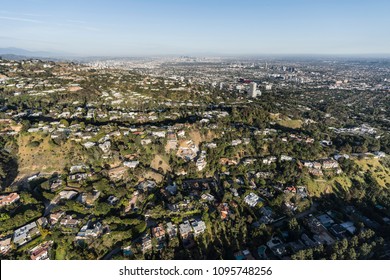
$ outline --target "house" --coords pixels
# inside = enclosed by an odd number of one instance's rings
[[[245,197],[244,200],[248,205],[252,207],[256,206],[260,199],[256,194],[252,193],[251,193]]]
[[[314,234],[313,236],[313,239],[319,244],[333,245],[332,244],[336,241],[330,235],[327,231],[324,231],[318,234]]]
[[[284,191],[286,193],[294,193],[295,195],[296,191],[296,187],[294,186],[290,186],[292,187],[286,187]]]
[[[196,156],[198,151],[198,147],[191,143],[192,144],[188,144],[188,142],[192,142],[188,140],[187,145],[190,147],[180,146],[177,153],[177,156],[182,158],[186,160],[187,161],[193,160]]]
[[[20,246],[28,242],[38,235],[40,234],[40,232],[35,221],[21,227],[14,231],[13,236],[13,242],[18,246]]]
[[[250,138],[243,138],[243,143],[244,145],[248,145],[250,142]]]
[[[18,201],[19,201],[20,197],[19,194],[15,193],[11,193],[7,195],[1,195],[0,198],[0,208],[6,206],[10,205]]]
[[[311,214],[306,218],[306,222],[311,231],[315,234],[318,234],[322,232],[326,231],[325,227],[321,224],[319,220],[312,215]]]
[[[76,228],[77,226],[80,222],[79,220],[75,219],[70,215],[65,216],[60,222],[60,225],[64,227],[71,228]]]
[[[173,238],[177,236],[177,226],[173,224],[170,222],[168,222],[166,226],[166,231],[169,237],[169,238]]]
[[[321,140],[320,143],[322,146],[331,146],[332,145],[332,141],[326,140]]]
[[[57,178],[57,179],[51,182],[50,186],[50,190],[53,192],[54,192],[61,188],[62,187],[62,183],[63,183],[61,179]]]
[[[147,145],[151,143],[153,141],[150,139],[142,139],[141,141],[141,145]]]
[[[151,134],[156,137],[161,138],[165,138],[166,136],[166,132],[164,131],[154,131],[156,132],[152,132]]]
[[[355,227],[353,222],[351,221],[346,221],[348,222],[341,223],[340,226],[344,228],[346,228],[344,229],[350,233],[350,234],[354,234],[356,231],[356,227]]]
[[[385,152],[377,151],[375,152],[374,153],[375,157],[378,158],[382,158],[386,157],[386,156]]]
[[[36,222],[39,227],[44,228],[48,225],[48,221],[46,217],[40,217]]]
[[[92,193],[84,193],[80,194],[80,195],[78,199],[81,203],[86,204],[88,206],[93,206],[94,202],[98,199],[101,193],[99,191],[95,190],[93,190]]]
[[[145,253],[148,249],[149,251],[152,247],[152,241],[150,235],[151,234],[144,234],[141,241],[142,249],[142,251]]]
[[[88,168],[84,165],[75,165],[70,167],[70,172],[71,174],[76,173],[82,173],[86,171],[87,169]]]
[[[108,140],[106,141],[101,144],[99,144],[99,148],[104,152],[102,153],[108,153],[110,150],[111,146],[111,142]]]
[[[72,181],[79,181],[84,180],[89,176],[85,173],[75,173],[77,174],[73,174],[69,176],[69,180]]]
[[[133,169],[137,167],[139,165],[139,161],[126,161],[122,164],[125,166],[129,168],[133,168]]]
[[[181,137],[182,138],[186,137],[185,136],[185,131],[183,130],[181,130],[177,132],[177,136]]]
[[[93,142],[87,142],[83,144],[84,147],[88,149],[91,148],[97,144]]]
[[[156,186],[156,182],[151,180],[146,180],[144,181],[139,183],[137,187],[138,190],[143,190],[145,192],[149,190],[154,189]]]
[[[182,176],[187,175],[187,171],[186,171],[183,169],[180,170],[174,173],[178,176]]]
[[[122,166],[117,166],[119,167],[111,168],[108,172],[108,174],[111,180],[116,181],[117,181],[123,178],[125,175],[128,169],[126,167]]]
[[[322,170],[313,168],[311,168],[308,170],[309,174],[312,174],[314,176],[323,176],[323,174]]]
[[[232,193],[234,197],[238,197],[239,195],[237,189],[233,188],[230,188],[230,190]]]
[[[309,195],[308,194],[306,186],[297,186],[296,188],[297,192],[296,190],[297,196],[298,194],[301,198],[305,198]]]
[[[180,224],[179,227],[179,231],[182,238],[183,239],[187,239],[190,235],[192,232],[192,228],[188,220],[187,220]]]
[[[318,246],[319,244],[311,239],[306,233],[303,233],[301,237],[301,239],[303,242],[307,247],[311,247]]]
[[[0,255],[4,255],[8,253],[8,252],[11,248],[11,237],[7,237],[0,239]]]
[[[215,200],[214,196],[208,193],[204,193],[206,194],[202,194],[201,199],[206,200],[210,202],[214,201]]]
[[[294,159],[292,157],[284,155],[281,155],[280,157],[280,161],[291,161]]]
[[[235,253],[234,254],[235,259],[238,260],[255,260],[253,256],[249,250],[248,249],[244,249],[246,250],[239,251]]]
[[[200,157],[197,159],[196,164],[198,171],[202,171],[205,167],[207,164],[206,159],[205,161],[206,156],[206,152],[204,151],[202,151]]]
[[[338,160],[342,158],[348,159],[351,157],[349,155],[345,154],[337,154],[333,156],[334,159],[338,161]]]
[[[327,160],[323,161],[322,166],[323,169],[334,169],[339,168],[339,166],[338,162],[332,159]]]
[[[262,161],[263,164],[271,165],[269,164],[273,163],[277,161],[277,158],[274,156],[269,156],[271,157],[266,158],[265,157]]]
[[[212,142],[210,143],[205,144],[206,147],[210,149],[216,148],[217,146],[217,144]]]
[[[296,211],[297,209],[297,205],[296,207],[295,203],[289,201],[285,201],[287,202],[284,202],[284,205],[287,210],[292,211]]]
[[[204,232],[206,229],[206,224],[200,219],[195,219],[191,220],[191,225],[194,231],[195,236],[200,234]]]
[[[107,202],[111,205],[115,205],[119,200],[118,198],[112,195],[108,197]]]
[[[287,253],[287,245],[282,242],[278,237],[274,236],[272,236],[271,241],[270,239],[267,243],[267,247],[271,249],[271,250],[276,256],[281,257]]]
[[[65,212],[63,211],[60,211],[50,214],[49,219],[51,225],[53,225],[57,223],[64,214],[65,216]]]
[[[229,215],[230,212],[229,207],[227,203],[222,203],[218,206],[218,210],[219,210],[221,215],[221,219],[224,220],[228,219]]]
[[[314,138],[308,138],[304,141],[308,144],[313,144],[315,140]]]
[[[321,169],[322,166],[321,163],[317,162],[313,162],[313,168],[316,169]]]
[[[229,166],[233,165],[237,165],[239,163],[235,160],[234,160],[226,158],[220,158],[219,163],[222,165],[229,165]]]
[[[327,214],[323,214],[318,216],[317,217],[317,218],[320,222],[321,224],[327,228],[328,228],[334,224],[334,220],[328,215]]]
[[[256,178],[262,178],[266,179],[271,177],[272,175],[272,173],[270,172],[258,172],[255,174]]]
[[[168,191],[171,195],[175,195],[177,192],[177,187],[175,181],[174,183],[169,185],[165,188],[167,192]]]
[[[244,166],[251,164],[252,164],[258,160],[256,159],[250,158],[246,158],[243,162]]]
[[[259,219],[259,224],[269,224],[273,222],[274,220],[272,216],[273,216],[273,212],[271,208],[267,207],[261,207],[260,210],[263,216]]]
[[[101,223],[99,222],[92,223],[91,221],[88,221],[86,225],[83,226],[77,234],[76,239],[80,239],[93,238],[100,236],[103,232],[103,227]]]
[[[339,238],[341,238],[345,237],[343,235],[345,234],[346,230],[345,228],[338,224],[335,224],[329,229],[332,234],[336,237]]]
[[[158,240],[159,242],[164,240],[165,238],[165,231],[162,225],[158,225],[157,227],[152,228],[152,236]]]
[[[309,161],[303,161],[303,166],[309,168],[313,168],[313,163]]]
[[[30,258],[33,260],[50,260],[49,255],[49,251],[52,245],[53,245],[53,241],[48,241],[42,243],[37,246],[36,246],[29,251],[30,253]]]

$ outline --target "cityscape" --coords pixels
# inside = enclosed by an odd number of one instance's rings
[[[127,54],[98,53],[100,45],[95,50],[91,36],[91,55],[75,52],[69,44],[70,53],[38,52],[39,45],[22,46],[13,41],[16,47],[5,45],[0,37],[0,182],[0,259],[5,260],[390,260],[390,57],[381,51],[356,50],[363,54],[326,52],[293,52],[257,54],[251,49],[240,54],[230,45],[225,54],[209,45],[209,53],[191,51],[187,53],[163,47],[160,54],[149,50],[140,54],[141,48]],[[44,24],[45,17],[36,18],[28,14],[14,15],[6,10],[0,13],[0,21],[36,25]],[[80,25],[80,32],[98,32],[84,23],[74,20],[61,29]]]

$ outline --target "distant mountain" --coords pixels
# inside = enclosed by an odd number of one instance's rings
[[[25,49],[10,47],[8,48],[0,48],[0,56],[6,57],[12,56],[16,57],[33,58],[48,58],[63,57],[68,55],[68,54],[43,51],[30,51]]]

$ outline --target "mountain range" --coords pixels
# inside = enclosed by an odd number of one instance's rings
[[[5,58],[14,58],[12,59],[19,58],[21,59],[26,58],[56,58],[60,57],[69,56],[69,54],[53,52],[43,51],[32,51],[24,49],[12,47],[8,47],[6,48],[0,48],[0,56],[4,57]]]

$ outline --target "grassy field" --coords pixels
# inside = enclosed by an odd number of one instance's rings
[[[331,187],[328,183],[327,181],[320,179],[315,179],[308,177],[306,177],[304,181],[308,189],[310,196],[320,197],[323,194],[330,193],[332,192],[332,188]]]
[[[384,167],[380,162],[380,160],[376,158],[371,158],[373,159],[367,159],[357,160],[355,161],[363,171],[364,172],[370,172],[376,180],[379,185],[383,187],[390,187],[390,172],[389,168]]]
[[[31,133],[29,134],[20,134],[18,137],[18,143],[19,149],[18,154],[19,174],[19,178],[35,172],[45,172],[43,173],[61,172],[66,165],[66,164],[79,163],[84,161],[80,150],[81,148],[79,145],[68,141],[60,146],[53,143],[52,142],[49,136],[45,136],[37,133]],[[33,145],[30,143],[36,143]]]
[[[351,179],[344,175],[339,175],[329,180],[321,179],[315,179],[308,177],[305,178],[305,182],[308,188],[308,190],[311,196],[319,197],[324,194],[334,193],[339,194],[341,194],[348,191],[352,184]]]
[[[341,196],[345,193],[349,191],[349,189],[352,185],[352,182],[350,178],[344,175],[343,175],[332,178],[329,182],[329,183],[332,187],[332,192],[337,194]]]
[[[55,252],[55,259],[58,260],[65,260],[66,256],[66,252],[65,248],[60,245],[59,244]]]
[[[304,181],[308,188],[309,193],[313,196],[319,197],[323,194],[329,193],[333,193],[341,195],[349,190],[352,185],[351,177],[342,174],[329,179],[331,180],[319,179],[314,179],[308,176],[304,180]],[[361,167],[362,171],[354,176],[352,179],[363,182],[365,173],[369,173],[373,175],[373,176],[380,186],[385,187],[390,187],[390,170],[382,165],[378,159],[373,158],[369,159],[356,160],[356,163]]]
[[[300,128],[301,127],[303,122],[301,120],[297,119],[290,119],[289,117],[282,115],[279,113],[276,114],[270,113],[270,119],[276,122],[280,125],[286,127],[294,129]]]
[[[162,168],[163,172],[166,173],[171,170],[171,169],[166,159],[165,159],[160,155],[156,154],[150,165],[153,169],[158,170],[160,168]]]
[[[203,133],[197,130],[193,130],[188,133],[189,134],[189,138],[195,143],[195,145],[199,146],[201,142],[208,142],[212,141],[215,137],[215,133],[209,130],[207,132]]]
[[[278,121],[278,124],[282,126],[294,129],[300,128],[302,125],[302,121],[300,120],[284,119],[286,120],[282,120]]]

